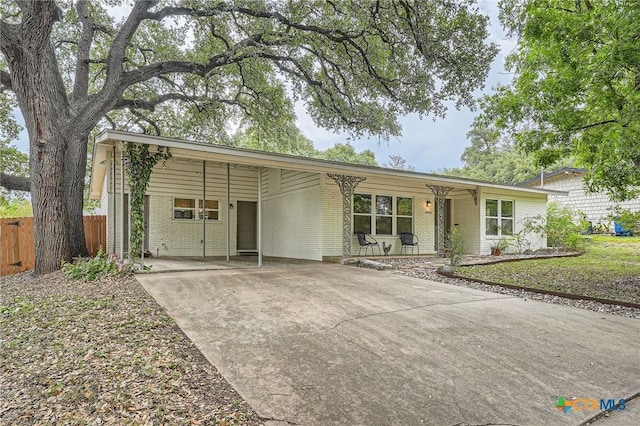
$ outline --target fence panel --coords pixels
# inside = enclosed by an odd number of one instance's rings
[[[84,216],[84,223],[85,239],[90,256],[95,256],[101,247],[104,251],[106,248],[106,216]]]
[[[34,224],[32,216],[25,218],[10,218],[0,219],[0,276],[18,273],[32,269],[34,266],[35,257],[34,240]],[[84,223],[85,238],[90,256],[95,256],[100,248],[106,247],[106,216],[85,216],[83,219]]]

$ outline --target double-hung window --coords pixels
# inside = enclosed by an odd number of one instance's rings
[[[202,214],[208,220],[212,220],[216,221],[219,220],[219,200],[204,200],[204,211],[203,208],[203,200],[199,200],[199,210],[198,219],[202,219]]]
[[[393,196],[386,196],[376,195],[376,229],[375,233],[378,234],[391,235],[393,232]]]
[[[514,231],[514,201],[512,200],[487,199],[485,207],[486,235],[492,235],[496,236],[507,235],[512,235]]]
[[[366,194],[354,194],[353,203],[353,229],[354,233],[359,232],[378,235],[392,235],[404,232],[413,232],[413,199],[409,197],[399,197],[388,195]]]
[[[173,219],[187,219],[191,220],[195,219],[196,215],[196,199],[180,198],[174,198],[173,203]]]
[[[173,218],[183,220],[202,220],[204,216],[208,220],[216,221],[219,220],[219,200],[208,200],[185,198],[173,198]]]
[[[370,194],[354,194],[354,199],[353,208],[354,212],[353,221],[353,226],[354,232],[363,232],[367,234],[372,234],[372,198]]]
[[[408,197],[397,197],[396,200],[396,225],[396,234],[405,233],[413,233],[413,199]]]

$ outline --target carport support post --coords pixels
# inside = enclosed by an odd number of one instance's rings
[[[454,188],[435,185],[426,185],[433,193],[435,195],[437,207],[437,225],[438,231],[437,252],[439,256],[444,257],[445,251],[445,211],[446,195]]]
[[[120,223],[121,224],[120,231],[120,245],[119,256],[120,260],[124,261],[124,246],[125,234],[124,219],[125,221],[124,212],[124,183],[125,185],[124,172],[125,163],[124,156],[124,149],[122,145],[120,148],[120,190],[121,188],[120,197]],[[116,219],[114,222],[114,227],[117,222]]]
[[[203,190],[202,197],[202,237],[203,249],[202,256],[204,260],[206,257],[206,219],[207,221],[206,214],[206,160],[203,160],[202,165],[202,192]]]
[[[226,207],[226,251],[226,262],[228,263],[230,260],[230,208],[231,204],[230,195],[230,165],[228,162],[226,165],[226,178],[227,176],[226,189],[227,198]]]
[[[333,179],[338,186],[343,197],[343,246],[342,255],[344,259],[351,256],[352,224],[351,218],[352,212],[351,204],[354,191],[358,184],[367,179],[364,177],[358,177],[328,173],[327,176]]]
[[[263,263],[262,254],[262,167],[258,167],[258,193],[257,216],[257,239],[258,261],[258,267],[262,267]]]

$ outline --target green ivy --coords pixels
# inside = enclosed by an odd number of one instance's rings
[[[129,260],[132,264],[138,262],[141,256],[144,233],[144,219],[143,208],[144,196],[148,187],[149,182],[153,167],[160,161],[164,162],[172,157],[168,147],[157,146],[156,152],[150,152],[148,145],[140,145],[132,143],[125,143],[126,172],[128,177],[131,224],[129,246]]]

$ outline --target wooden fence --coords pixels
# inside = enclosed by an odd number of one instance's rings
[[[0,219],[0,276],[18,273],[32,269],[34,265],[35,254],[34,251],[34,222],[32,217],[25,217],[23,218],[14,218]],[[106,248],[106,216],[84,216],[84,228],[87,247],[90,255],[95,256],[100,248]]]

